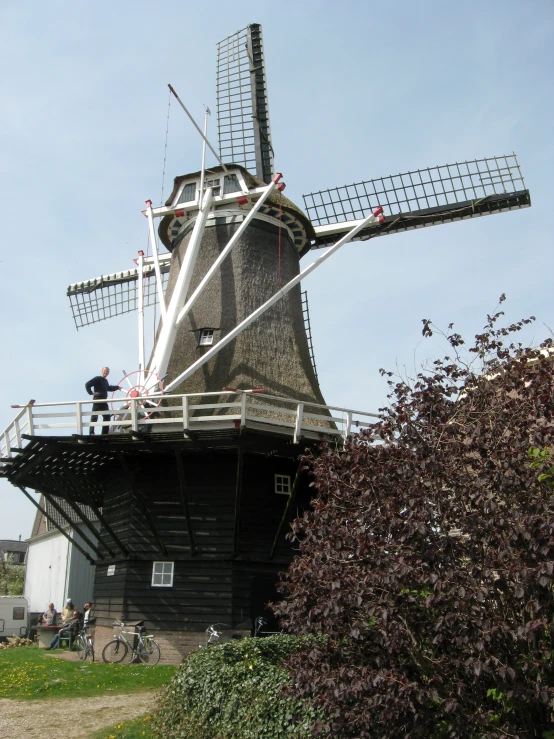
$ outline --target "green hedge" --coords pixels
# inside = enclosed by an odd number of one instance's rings
[[[202,649],[188,656],[162,695],[160,707],[155,722],[156,731],[166,739],[278,739],[304,739],[312,736],[311,729],[319,714],[311,705],[294,700],[282,691],[289,683],[289,675],[282,662],[294,650],[311,642],[312,638],[280,634],[265,638],[248,638]]]

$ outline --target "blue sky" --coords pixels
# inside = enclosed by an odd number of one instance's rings
[[[303,193],[428,166],[516,151],[533,202],[532,209],[348,245],[306,279],[317,368],[327,403],[372,412],[385,402],[386,386],[377,369],[413,368],[443,349],[421,339],[421,318],[430,318],[443,327],[452,321],[468,337],[478,332],[502,291],[508,295],[506,310],[512,320],[534,313],[538,320],[525,338],[537,342],[554,328],[552,223],[554,144],[552,73],[554,66],[554,6],[549,0],[441,2],[304,1],[212,3],[81,2],[22,3],[3,0],[0,16],[0,192],[2,207],[0,273],[3,361],[0,366],[0,428],[5,428],[14,416],[11,403],[84,399],[84,382],[109,363],[113,380],[137,364],[136,319],[123,317],[76,332],[65,293],[70,283],[131,267],[138,249],[146,249],[146,222],[140,213],[146,199],[160,200],[169,81],[199,121],[206,103],[215,112],[216,42],[254,21],[263,25],[276,170],[283,171],[288,195],[301,206]],[[166,197],[174,176],[200,169],[200,140],[181,110],[171,104],[165,186]],[[0,480],[0,538],[29,537],[34,509],[19,491]],[[217,141],[214,115],[209,136]]]

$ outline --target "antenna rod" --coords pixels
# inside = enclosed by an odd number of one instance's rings
[[[158,294],[158,297],[162,319],[165,319],[166,315],[166,307],[162,284],[161,274],[158,255],[157,244],[155,236],[153,221],[152,201],[150,200],[145,201],[147,208],[143,213],[148,218],[148,222],[151,244],[152,244],[154,264]]]
[[[201,206],[202,202],[204,186],[205,174],[205,165],[206,143],[207,129],[208,121],[208,117],[211,113],[210,109],[206,106],[205,112],[204,129],[204,140],[202,150],[202,162],[201,173],[200,188],[198,200],[199,205]]]
[[[226,173],[228,174],[228,170],[222,161],[220,157],[216,152],[188,110],[177,94],[172,85],[168,83],[168,86],[171,92],[175,97],[193,124],[221,165]]]
[[[140,383],[143,384],[143,370],[145,366],[144,326],[144,254],[142,250],[138,252],[138,282],[137,286],[138,296],[138,341],[139,355],[140,379]]]

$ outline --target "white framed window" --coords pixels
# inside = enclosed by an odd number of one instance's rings
[[[188,182],[183,185],[180,192],[175,201],[174,205],[187,202],[196,201],[196,196],[197,184],[194,180],[194,182]]]
[[[275,474],[275,493],[280,494],[284,494],[289,495],[291,490],[291,479],[289,475]]]
[[[207,177],[204,181],[204,192],[208,186],[213,188],[213,197],[242,191],[246,192],[248,189],[240,172],[232,172],[222,177]],[[196,202],[200,185],[200,177],[196,180],[189,180],[183,183],[180,188],[178,194],[174,200],[173,207],[183,203]]]
[[[173,587],[174,566],[174,562],[165,562],[155,561],[153,563],[152,578],[152,587]]]
[[[209,346],[213,344],[214,338],[214,329],[201,329],[199,332],[198,342],[198,346]]]
[[[204,192],[208,187],[212,187],[212,197],[216,197],[221,195],[221,183],[219,178],[215,179],[206,179],[204,182]]]
[[[224,177],[223,188],[223,195],[239,191],[242,189],[238,179],[237,174],[233,173]]]
[[[114,564],[110,565],[109,565],[107,569],[107,576],[114,576],[115,574],[116,565]]]

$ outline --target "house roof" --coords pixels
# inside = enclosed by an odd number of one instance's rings
[[[64,512],[67,518],[74,524],[80,523],[81,519],[64,499],[56,496],[55,500],[58,505]],[[49,521],[53,521],[62,527],[67,526],[67,521],[54,507],[49,501],[46,501],[45,509],[48,515]],[[77,505],[91,522],[97,520],[97,517],[94,512],[88,505]],[[48,526],[49,530],[51,530],[52,526]]]
[[[28,543],[23,541],[11,540],[0,540],[0,552],[8,553],[9,552],[26,552],[28,548]]]

